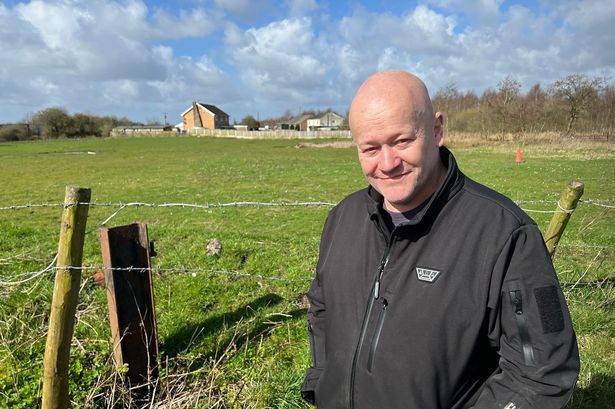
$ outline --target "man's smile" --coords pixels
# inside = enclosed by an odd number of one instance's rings
[[[375,179],[388,181],[396,181],[400,180],[405,176],[413,172],[409,170],[402,173],[397,174],[393,175],[386,175],[374,176]]]

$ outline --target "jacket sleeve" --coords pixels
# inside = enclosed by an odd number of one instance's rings
[[[579,373],[579,358],[576,339],[568,309],[549,256],[540,233],[535,225],[525,225],[514,231],[501,251],[493,269],[489,305],[489,342],[499,355],[499,367],[487,380],[473,408],[479,409],[526,409],[533,408],[540,409],[563,408],[570,398]]]
[[[315,393],[316,385],[323,370],[326,361],[325,340],[326,310],[321,270],[322,263],[326,257],[326,251],[328,240],[328,233],[332,218],[330,214],[325,224],[321,238],[319,260],[317,266],[316,276],[308,293],[308,297],[310,304],[307,314],[308,326],[308,330],[312,360],[312,366],[308,368],[301,388],[301,395],[304,400],[315,405]]]

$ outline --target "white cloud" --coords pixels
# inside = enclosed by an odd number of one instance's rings
[[[154,12],[154,20],[155,24],[152,28],[152,33],[154,37],[168,39],[172,39],[192,37],[200,37],[209,35],[217,29],[219,25],[218,21],[220,17],[217,13],[207,11],[201,8],[189,10],[180,10],[178,16],[172,15],[163,10],[159,9]]]
[[[259,101],[274,104],[278,102],[293,101],[293,104],[303,104],[318,103],[327,100],[327,91],[328,87],[327,72],[329,68],[326,63],[327,50],[314,33],[310,18],[305,17],[281,20],[257,29],[249,29],[243,32],[231,24],[226,31],[226,42],[230,60],[237,68],[247,92]]]
[[[15,116],[17,112],[34,111],[50,105],[62,105],[72,112],[88,110],[100,114],[127,115],[139,120],[144,120],[144,106],[160,101],[159,105],[172,104],[179,110],[186,101],[210,90],[214,81],[225,89],[225,95],[235,95],[228,76],[224,76],[211,60],[206,63],[190,58],[182,59],[175,56],[172,48],[157,44],[161,41],[208,35],[215,31],[219,24],[214,14],[201,9],[179,10],[175,15],[161,9],[150,10],[142,1],[130,0],[126,2],[104,1],[35,1],[19,3],[13,9],[0,4],[0,53],[13,56],[4,60],[0,72],[0,106],[10,106],[2,115]]]
[[[255,21],[268,14],[275,13],[276,9],[278,8],[272,0],[214,0],[214,3],[221,9],[228,13],[232,16],[244,21]]]
[[[615,49],[613,42],[615,35],[614,23],[615,19],[615,2],[607,0],[594,0],[590,1],[582,1],[567,9],[564,18],[566,22],[572,29],[571,35],[566,37],[571,41],[565,49],[564,53],[583,69],[589,69],[596,66],[603,66],[608,75],[615,75]]]
[[[375,71],[385,69],[399,69],[410,70],[428,78],[429,67],[438,68],[447,56],[459,54],[459,39],[454,37],[454,29],[456,22],[454,16],[444,16],[424,6],[419,6],[398,17],[389,13],[379,14],[359,10],[353,15],[343,18],[339,25],[339,42],[337,48],[337,64],[341,68],[339,82],[349,83],[351,89],[356,89],[361,81]]]
[[[428,0],[427,3],[444,9],[448,11],[460,13],[464,15],[467,20],[480,23],[484,25],[490,25],[498,21],[500,14],[500,10],[503,0]]]
[[[100,114],[114,114],[144,120],[162,112],[179,114],[194,98],[214,103],[237,119],[246,114],[277,115],[289,109],[334,107],[343,113],[359,83],[376,70],[394,68],[414,71],[425,79],[432,93],[447,83],[455,82],[462,91],[472,89],[479,93],[511,74],[529,87],[538,81],[545,86],[570,73],[615,77],[615,47],[611,47],[614,36],[615,2],[608,0],[524,2],[516,5],[500,0],[425,0],[398,13],[370,11],[359,5],[339,18],[340,4],[306,0],[238,0],[176,1],[172,7],[150,7],[142,0],[35,0],[10,7],[0,3],[0,55],[7,56],[0,65],[0,122],[20,119],[24,114],[53,105],[65,106],[71,112],[88,111]],[[195,8],[181,9],[195,3]]]
[[[319,6],[316,0],[286,0],[284,1],[288,8],[290,16],[301,16],[306,14],[306,13],[314,11],[319,9]]]
[[[613,76],[615,72],[615,49],[611,45],[614,33],[611,22],[615,20],[615,3],[606,1],[579,2],[573,6],[546,13],[540,8],[531,9],[517,5],[510,6],[505,11],[501,9],[502,1],[484,1],[477,5],[469,1],[455,2],[447,0],[427,2],[442,11],[437,11],[425,5],[419,5],[401,15],[386,13],[371,13],[361,9],[353,15],[343,18],[339,26],[340,39],[337,45],[339,60],[340,74],[355,85],[376,69],[396,68],[414,71],[425,79],[432,92],[453,81],[462,89],[481,92],[488,87],[494,87],[509,74],[521,80],[526,88],[537,82],[547,85],[559,78],[572,73]],[[481,18],[494,17],[488,24],[457,26],[458,21],[464,21],[464,16],[479,6],[483,9]]]

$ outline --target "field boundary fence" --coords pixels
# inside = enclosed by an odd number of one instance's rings
[[[187,133],[191,135],[214,137],[221,137],[243,139],[314,139],[337,138],[344,138],[351,139],[351,130],[312,130],[308,131],[288,130],[264,130],[252,131],[248,130],[224,129],[191,128]]]
[[[249,207],[253,208],[296,207],[333,207],[338,203],[323,201],[278,202],[246,201],[239,201],[223,203],[188,203],[178,202],[158,203],[137,201],[121,202],[90,202],[72,202],[68,203],[56,202],[15,204],[0,206],[0,211],[15,211],[28,209],[61,208],[68,206],[86,205],[92,207],[107,207],[116,209],[86,232],[89,233],[106,226],[110,221],[123,211],[129,208],[139,207],[146,208],[164,208],[171,209],[175,208],[205,210]],[[235,270],[152,266],[151,271],[156,274],[188,274],[192,275],[201,274],[224,275],[245,278],[252,278],[265,281],[288,282],[310,282],[314,277],[298,278],[272,277],[259,274]],[[27,283],[47,273],[51,274],[59,269],[54,265],[57,260],[57,255],[50,260],[38,260],[43,267],[39,270],[17,273],[7,277],[0,277],[0,286],[15,286]],[[565,209],[558,200],[515,200],[516,204],[527,213],[555,214],[560,211],[570,214],[570,209]],[[583,206],[593,206],[609,210],[615,209],[615,200],[580,199],[579,204]],[[615,245],[597,243],[583,244],[559,243],[557,247],[603,249],[601,250],[615,249]],[[66,266],[66,268],[82,271],[90,271],[95,272],[103,269],[102,264],[93,266]],[[546,206],[555,206],[553,210],[531,208],[535,205]],[[0,265],[10,265],[12,258],[0,259]],[[576,288],[584,285],[581,283],[562,283],[563,287],[576,284]],[[15,261],[21,259],[24,255],[14,256]],[[132,268],[128,267],[119,270],[129,270]]]
[[[17,211],[26,209],[63,208],[58,252],[46,266],[38,271],[16,273],[11,276],[0,275],[0,287],[14,287],[28,283],[48,273],[56,273],[43,368],[42,408],[64,407],[68,406],[68,376],[69,354],[79,293],[81,289],[81,272],[88,271],[100,272],[109,288],[108,295],[112,332],[118,336],[114,338],[114,351],[118,348],[122,349],[135,342],[124,337],[129,329],[138,327],[139,322],[126,322],[126,316],[141,317],[141,326],[146,321],[140,314],[116,307],[115,291],[123,286],[129,285],[137,305],[137,295],[144,291],[153,294],[152,273],[163,274],[189,274],[193,276],[204,273],[287,283],[308,283],[313,277],[297,278],[277,277],[234,270],[151,266],[150,256],[153,251],[147,235],[147,225],[141,224],[142,233],[129,233],[140,235],[132,239],[127,236],[122,240],[136,240],[142,243],[132,250],[126,250],[126,244],[118,246],[117,238],[111,239],[106,225],[126,208],[179,208],[205,210],[246,207],[264,208],[283,207],[334,207],[336,203],[323,201],[273,202],[244,201],[200,204],[191,203],[103,202],[92,202],[90,189],[67,186],[64,203],[32,203],[0,206],[0,211]],[[552,217],[544,237],[548,251],[553,257],[570,217],[579,205],[599,207],[608,211],[615,209],[615,202],[599,200],[581,200],[584,186],[580,181],[570,181],[557,201],[541,200],[522,200],[515,202],[527,213],[553,213]],[[576,247],[587,246],[598,251],[585,272],[573,283],[561,283],[570,291],[580,288],[610,286],[615,284],[612,276],[594,282],[582,280],[601,253],[615,247],[607,244],[592,243],[580,245],[569,244],[565,247]],[[86,235],[98,229],[107,235],[101,233],[101,250],[103,254],[103,266],[83,266],[82,257]],[[114,211],[86,232],[89,208],[112,207]],[[142,374],[128,376],[148,377],[147,385],[151,384],[150,374],[157,376],[156,364],[148,358]],[[152,297],[151,306],[142,311],[151,311],[150,318],[155,348],[157,352],[156,328],[154,306]],[[115,272],[125,272],[129,274],[118,276],[128,284],[114,285]],[[529,208],[535,205],[554,206],[553,210]],[[114,262],[111,255],[113,251],[125,254]],[[0,265],[11,265],[11,258],[0,259]],[[128,363],[128,368],[142,366],[134,356],[136,361]],[[145,290],[139,290],[131,285],[144,286]],[[136,225],[115,228],[126,230]],[[120,357],[116,361],[120,366],[124,359]],[[141,311],[138,305],[131,307]],[[153,338],[146,334],[145,340]],[[123,264],[122,260],[133,260]]]

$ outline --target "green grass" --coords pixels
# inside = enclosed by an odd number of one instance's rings
[[[162,269],[154,277],[162,371],[159,400],[180,407],[206,407],[303,408],[297,389],[310,360],[305,323],[305,294],[315,269],[321,226],[330,207],[238,207],[207,209],[144,207],[126,207],[109,222],[110,227],[139,221],[147,223],[151,240],[157,244],[153,265]],[[297,148],[298,141],[285,140],[250,141],[185,137],[179,138],[145,137],[124,139],[92,139],[0,144],[1,207],[31,203],[62,203],[66,184],[91,188],[94,203],[224,203],[242,201],[276,202],[321,201],[334,203],[365,185],[353,148]],[[571,408],[606,408],[615,400],[615,289],[612,283],[598,288],[585,285],[615,278],[615,210],[582,203],[574,213],[554,261],[570,306],[582,354],[582,371]],[[524,147],[524,164],[514,164],[516,145],[501,144],[453,149],[462,170],[471,177],[510,196],[528,210],[552,210],[567,180],[578,179],[585,183],[585,199],[599,200],[612,206],[615,201],[615,150],[612,144],[568,146],[532,145]],[[35,408],[40,400],[42,361],[54,277],[50,272],[21,286],[0,286],[0,407]],[[117,381],[119,376],[110,363],[109,327],[105,292],[90,280],[91,271],[84,272],[71,355],[71,397],[74,407],[111,407],[114,402],[128,402]],[[42,270],[52,259],[57,248],[61,207],[0,210],[0,281],[23,272]],[[117,210],[117,206],[94,206],[90,208],[83,265],[94,268],[101,266],[98,225]],[[206,245],[213,237],[221,240],[223,249],[219,257],[207,256]],[[233,271],[289,280],[277,281],[212,272]],[[551,214],[529,212],[544,232]],[[197,274],[163,271],[169,268],[185,268]]]

